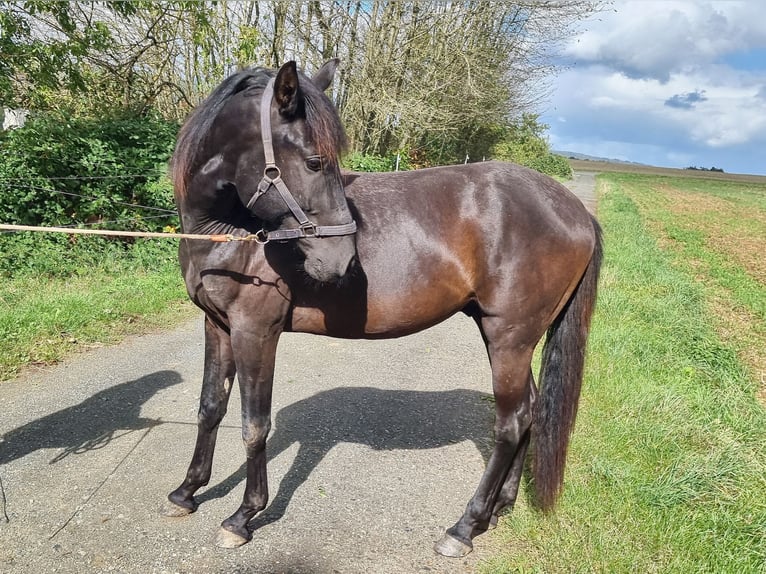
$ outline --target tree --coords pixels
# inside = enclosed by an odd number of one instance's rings
[[[539,115],[526,113],[515,121],[510,122],[498,131],[498,141],[491,147],[490,156],[494,159],[514,162],[548,174],[566,178],[571,176],[571,168],[565,157],[553,154],[545,137],[548,126],[539,122]]]
[[[106,49],[110,44],[110,33],[101,21],[88,20],[88,26],[77,26],[80,21],[89,17],[86,4],[62,2],[51,0],[28,0],[21,2],[4,2],[0,8],[0,96],[6,105],[30,107],[40,103],[46,92],[66,89],[81,91],[85,89],[84,66],[85,57],[93,52]],[[109,1],[104,3],[105,8],[117,15],[126,16],[134,12],[134,5],[128,2]]]
[[[0,93],[5,103],[41,109],[63,107],[87,113],[116,108],[141,114],[154,107],[168,118],[180,119],[226,76],[238,68],[255,63],[273,68],[292,58],[310,72],[332,57],[340,57],[344,64],[333,89],[353,150],[383,155],[406,149],[431,164],[460,160],[466,155],[485,154],[502,134],[497,130],[530,109],[542,92],[539,86],[551,69],[550,54],[571,33],[573,24],[603,7],[599,0],[532,0],[510,3],[479,0],[471,2],[356,0],[269,1],[255,2],[174,0],[163,2],[142,1],[62,2],[51,0],[6,1],[0,8]]]

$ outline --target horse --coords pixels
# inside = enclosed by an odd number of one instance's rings
[[[341,171],[339,159],[347,142],[337,110],[325,93],[332,83],[339,60],[329,60],[310,78],[291,61],[275,69],[251,68],[230,75],[192,113],[180,130],[170,168],[183,233],[210,234],[246,241],[212,242],[181,239],[178,256],[189,296],[205,313],[204,369],[194,453],[182,484],[170,493],[163,513],[176,517],[196,511],[195,491],[209,482],[216,437],[236,374],[241,394],[243,440],[246,456],[246,487],[241,505],[219,528],[215,544],[231,549],[252,540],[248,523],[268,503],[265,444],[271,427],[271,401],[277,344],[282,332],[302,332],[341,338],[392,339],[426,329],[461,311],[474,320],[485,343],[491,367],[495,414],[493,449],[477,488],[461,517],[433,547],[441,555],[460,558],[472,550],[472,538],[493,527],[502,512],[514,506],[532,436],[532,480],[538,507],[551,509],[562,489],[566,454],[576,415],[583,374],[585,351],[595,301],[603,248],[599,223],[570,191],[550,177],[511,163],[487,162],[392,173],[352,173]],[[532,352],[545,334],[539,391],[531,371]]]

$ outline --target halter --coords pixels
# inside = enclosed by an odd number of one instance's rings
[[[261,104],[261,114],[260,121],[265,160],[265,166],[262,178],[255,193],[248,202],[246,208],[251,209],[259,199],[273,186],[277,189],[285,203],[299,223],[298,228],[269,231],[262,229],[255,234],[257,242],[266,243],[273,240],[280,241],[303,238],[350,235],[356,232],[358,226],[354,220],[347,224],[327,226],[319,226],[310,221],[293,196],[282,179],[280,169],[276,164],[273,150],[270,114],[271,101],[273,97],[275,79],[271,77],[263,93]]]

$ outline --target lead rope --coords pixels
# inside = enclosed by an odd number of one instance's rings
[[[253,241],[264,244],[267,240],[258,233],[241,236],[230,234],[214,234],[210,235],[204,234],[175,233],[159,232],[140,232],[71,228],[17,225],[13,224],[0,224],[0,230],[13,231],[38,231],[85,235],[117,236],[122,237],[153,238],[166,238],[200,240],[206,240],[214,242]]]

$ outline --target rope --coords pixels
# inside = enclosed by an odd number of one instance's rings
[[[214,235],[181,233],[149,232],[140,232],[86,229],[76,228],[52,227],[44,227],[8,224],[0,224],[0,230],[15,231],[33,231],[54,232],[71,234],[94,235],[128,237],[151,238],[167,238],[201,240],[208,240],[214,242],[253,241],[264,243],[265,241],[256,234],[250,234],[246,236],[237,236],[230,234],[218,234]]]
[[[82,226],[85,228],[92,226],[105,225],[119,224],[143,222],[156,219],[168,219],[169,215],[143,216],[140,215],[124,219],[110,220],[102,220],[91,222],[82,222],[70,224],[62,224],[58,227],[67,228],[75,228],[78,226]]]

